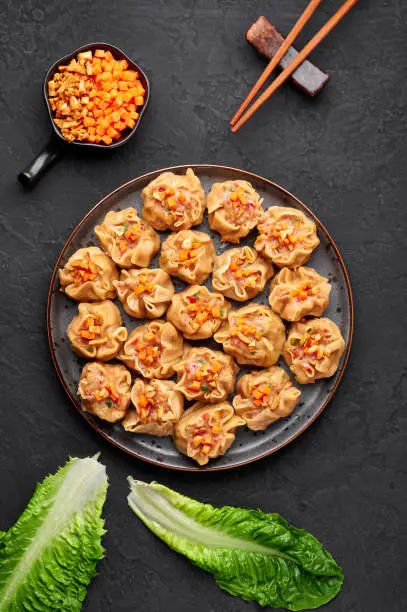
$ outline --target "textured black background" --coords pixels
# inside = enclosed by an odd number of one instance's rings
[[[214,612],[258,609],[219,591],[210,576],[190,565],[150,534],[128,509],[126,475],[158,480],[191,495],[218,504],[245,505],[279,513],[319,537],[344,568],[346,583],[340,596],[326,608],[334,612],[401,612],[405,610],[406,534],[406,459],[405,444],[407,367],[403,342],[406,292],[406,87],[407,49],[405,28],[407,6],[400,0],[362,0],[312,56],[333,77],[319,99],[311,100],[286,84],[236,137],[229,132],[227,122],[264,64],[244,40],[244,31],[259,14],[266,14],[286,33],[306,1],[197,0],[81,1],[0,0],[0,91],[1,199],[0,212],[1,310],[0,529],[5,529],[18,517],[31,495],[35,482],[73,455],[86,456],[101,450],[111,481],[105,512],[108,530],[104,543],[108,552],[91,587],[85,608],[90,611]],[[356,311],[356,330],[350,362],[339,390],[324,414],[299,439],[278,454],[240,470],[216,474],[188,475],[154,468],[123,455],[94,434],[70,404],[54,372],[47,345],[45,319],[47,290],[54,262],[71,229],[101,196],[138,174],[174,163],[212,162],[244,168],[273,179],[306,201],[332,233],[344,256],[353,283]],[[111,154],[64,158],[30,194],[21,190],[15,176],[47,140],[49,128],[40,89],[47,66],[76,46],[99,39],[115,43],[144,66],[152,82],[152,104],[136,137],[129,145]],[[321,6],[306,33],[316,30],[340,3],[328,1]]]

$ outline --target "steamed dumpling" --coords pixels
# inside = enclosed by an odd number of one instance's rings
[[[174,295],[170,306],[167,313],[167,318],[176,328],[180,330],[185,338],[190,339],[206,339],[212,337],[222,323],[227,319],[227,315],[231,307],[222,294],[210,292],[205,286],[194,285],[189,287],[185,290]]]
[[[120,281],[115,281],[114,284],[117,290],[119,300],[122,302],[124,310],[131,316],[138,318],[146,318],[153,319],[162,317],[165,313],[169,305],[174,294],[174,288],[170,277],[164,270],[158,269],[153,269],[144,268],[140,269],[121,270]]]
[[[247,236],[250,231],[256,226],[261,219],[263,214],[262,203],[262,199],[249,182],[242,180],[228,181],[221,183],[215,183],[212,187],[208,195],[207,202],[209,217],[209,224],[212,230],[216,231],[221,235],[222,241],[233,242],[238,243],[242,237]]]
[[[116,264],[123,268],[142,267],[148,267],[153,257],[158,251],[160,247],[160,239],[158,235],[147,222],[140,219],[135,208],[128,208],[117,212],[113,211],[109,211],[101,224],[95,227],[95,232],[103,249],[107,252]]]
[[[233,400],[233,405],[237,414],[244,419],[249,428],[256,431],[265,429],[271,424],[283,417],[287,417],[294,409],[298,403],[301,393],[292,383],[288,374],[281,368],[277,366],[271,366],[270,368],[246,374],[239,379],[237,386],[237,393]]]
[[[216,257],[213,271],[212,284],[213,288],[227,297],[240,301],[245,301],[252,298],[264,290],[267,280],[272,277],[274,271],[272,265],[261,257],[252,247],[244,246],[227,250],[220,255]]]
[[[287,364],[300,384],[308,384],[322,378],[328,378],[334,375],[338,368],[340,360],[345,350],[345,342],[337,325],[328,318],[314,318],[304,321],[296,322],[291,325],[284,347],[283,356]]]
[[[173,434],[175,424],[178,422],[183,412],[184,399],[181,393],[175,389],[175,382],[164,380],[154,379],[150,380],[136,379],[133,387],[131,391],[131,399],[133,407],[128,413],[122,424],[125,430],[135,433],[143,433],[160,436],[168,436]]]
[[[142,216],[147,221],[157,230],[166,230],[170,229],[174,231],[185,230],[202,222],[206,204],[204,191],[198,178],[189,167],[185,175],[180,175],[169,172],[164,172],[146,186],[142,192],[143,203]]]
[[[307,262],[320,242],[317,236],[317,228],[313,220],[305,215],[302,211],[293,208],[273,206],[264,213],[263,221],[257,226],[259,234],[254,246],[263,256],[279,267],[297,268]]]
[[[112,301],[107,300],[102,302],[82,303],[78,304],[78,313],[71,322],[67,329],[67,334],[73,350],[78,355],[87,359],[97,359],[101,361],[107,361],[116,357],[127,337],[127,331],[123,324],[121,315],[119,309]]]
[[[276,276],[271,283],[270,290],[269,302],[273,310],[279,314],[282,318],[291,321],[297,321],[306,316],[321,316],[329,304],[329,298],[331,290],[331,286],[327,278],[319,275],[313,268],[307,267],[300,267],[294,270],[287,268],[283,268]]]
[[[233,310],[229,313],[227,322],[214,334],[215,341],[223,344],[223,350],[228,354],[234,357],[239,364],[249,364],[261,367],[268,367],[276,363],[282,351],[285,338],[285,327],[279,316],[268,307],[256,303],[252,303],[237,310]]]
[[[193,230],[185,230],[171,235],[163,242],[160,259],[160,266],[169,274],[180,279],[189,284],[202,284],[208,277],[212,270],[216,252],[210,236],[204,233]]]
[[[82,371],[79,383],[78,394],[81,400],[82,406],[85,411],[91,413],[108,422],[115,422],[124,418],[130,405],[131,375],[123,365],[112,365],[94,361],[86,364]]]
[[[186,410],[176,426],[173,439],[175,445],[180,452],[195,460],[201,466],[206,465],[212,459],[224,455],[235,440],[235,431],[238,426],[244,425],[245,421],[236,415],[231,405],[225,402],[210,405],[197,402],[193,406]]]
[[[126,364],[130,369],[139,372],[144,378],[152,378],[167,379],[172,377],[174,373],[174,367],[179,361],[183,353],[183,340],[181,335],[171,323],[161,320],[153,320],[153,321],[137,327],[131,332],[118,358]]]
[[[231,357],[221,352],[210,349],[206,347],[188,347],[180,361],[174,365],[174,369],[177,374],[177,388],[189,401],[196,400],[207,403],[213,403],[221,401],[225,399],[234,391],[236,376],[239,369]]]
[[[78,301],[102,301],[106,299],[114,299],[116,296],[116,291],[114,283],[119,277],[117,267],[107,254],[97,247],[93,246],[77,250],[68,260],[64,267],[59,270],[59,275],[61,290],[69,297]]]

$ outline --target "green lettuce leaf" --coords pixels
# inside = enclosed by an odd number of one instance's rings
[[[286,608],[293,611],[319,608],[337,595],[343,583],[343,573],[332,557],[314,537],[305,531],[291,526],[279,514],[266,514],[258,510],[251,510],[225,506],[220,508],[191,499],[155,482],[149,484],[134,480],[129,477],[130,491],[128,502],[131,508],[150,530],[177,552],[186,556],[196,565],[212,574],[221,589],[247,600],[256,600],[260,605]]]
[[[16,523],[6,532],[1,532],[0,541],[0,612],[56,612],[75,612],[81,610],[87,587],[95,573],[96,563],[102,558],[104,551],[100,541],[105,531],[101,514],[107,491],[107,479],[105,467],[94,458],[72,458],[66,465],[59,469],[55,475],[49,475],[38,485],[27,507]]]

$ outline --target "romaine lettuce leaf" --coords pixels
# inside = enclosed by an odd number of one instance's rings
[[[266,514],[259,510],[250,510],[227,506],[219,508],[193,500],[155,482],[149,484],[134,480],[129,476],[130,490],[127,503],[149,529],[176,551],[188,557],[194,564],[211,573],[221,588],[246,600],[254,600],[263,606],[267,605],[294,611],[318,608],[336,596],[343,583],[343,573],[332,557],[314,537],[305,531],[291,526],[279,514]]]
[[[72,458],[66,465],[59,469],[55,475],[49,475],[38,485],[27,507],[16,523],[6,532],[1,532],[0,541],[0,612],[56,612],[75,612],[81,610],[87,587],[95,572],[97,562],[103,556],[104,550],[100,541],[105,531],[101,514],[107,491],[107,479],[105,467],[94,458]]]

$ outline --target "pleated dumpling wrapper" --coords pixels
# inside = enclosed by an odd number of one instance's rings
[[[248,427],[255,431],[264,430],[271,424],[283,417],[289,416],[299,402],[301,391],[293,385],[289,376],[281,367],[273,366],[269,368],[243,375],[239,380],[237,386],[237,393],[233,400],[233,405],[237,414],[244,419]]]
[[[331,287],[328,279],[318,274],[313,268],[307,267],[300,267],[294,270],[287,268],[282,268],[273,280],[270,286],[269,302],[272,309],[276,312],[284,319],[290,321],[298,321],[306,316],[313,316],[320,317],[328,306]]]
[[[182,336],[171,323],[163,320],[157,319],[143,325],[138,326],[130,333],[127,341],[118,357],[122,361],[132,370],[139,372],[143,377],[148,378],[168,379],[172,377],[174,373],[174,366],[180,361],[184,349]]]
[[[242,426],[246,423],[242,418],[236,415],[231,405],[227,401],[209,405],[198,402],[187,409],[175,427],[174,442],[180,452],[195,460],[201,466],[206,465],[210,460],[225,454],[235,440],[235,431],[238,426]]]
[[[186,399],[190,401],[198,401],[206,403],[215,403],[224,400],[234,391],[236,378],[239,368],[231,357],[220,351],[216,351],[206,347],[187,347],[182,358],[174,367],[177,374],[177,389],[182,392]]]
[[[122,347],[123,343],[127,338],[127,331],[123,324],[120,311],[114,303],[108,300],[100,302],[84,303],[78,303],[78,313],[72,320],[67,329],[67,334],[73,350],[78,355],[87,359],[96,359],[100,361],[108,361],[116,357]]]
[[[106,299],[114,299],[116,296],[116,289],[113,282],[119,279],[119,273],[115,264],[109,256],[96,246],[78,249],[68,260],[64,266],[59,271],[59,275],[61,290],[69,297],[78,301],[102,301]]]
[[[103,249],[107,252],[116,264],[123,268],[142,267],[148,267],[153,257],[158,251],[160,247],[160,239],[158,235],[148,223],[139,218],[136,208],[128,208],[117,212],[113,211],[109,211],[101,224],[95,227],[95,232]]]
[[[205,286],[193,285],[183,291],[175,294],[167,313],[167,318],[173,325],[178,328],[186,339],[206,339],[212,337],[226,319],[231,307],[230,303],[226,300],[222,294],[210,292]]]
[[[284,347],[283,356],[288,366],[295,376],[298,383],[303,384],[314,383],[316,380],[333,376],[338,369],[339,363],[345,349],[345,342],[337,325],[328,318],[315,318],[304,321],[296,322],[291,325]]]
[[[135,433],[142,433],[159,436],[169,436],[173,434],[175,425],[181,417],[183,412],[184,400],[183,396],[175,387],[175,383],[171,381],[155,379],[150,380],[136,379],[131,392],[131,399],[133,406],[128,413],[122,424],[125,430]]]
[[[124,418],[130,405],[131,383],[131,373],[122,365],[114,365],[97,362],[89,362],[84,367],[82,371],[79,383],[78,392],[84,410],[99,417],[101,419],[111,422],[115,422]]]
[[[255,242],[255,248],[260,252],[262,256],[271,261],[278,267],[284,267],[297,268],[307,262],[319,244],[316,225],[312,219],[305,215],[302,211],[293,208],[274,206],[265,211],[262,222],[258,226],[259,234]]]
[[[215,183],[208,194],[207,203],[209,218],[209,224],[212,229],[220,234],[222,241],[236,243],[240,242],[240,239],[248,235],[251,230],[255,228],[262,218],[263,212],[262,203],[262,199],[249,182],[242,180],[228,181],[220,183]]]
[[[214,335],[215,342],[222,343],[224,352],[234,357],[239,364],[246,364],[261,367],[268,367],[275,364],[281,354],[285,338],[285,327],[280,317],[268,307],[255,303],[251,303],[239,309],[230,311],[228,319]]]
[[[180,279],[189,284],[202,284],[211,274],[216,253],[214,245],[209,235],[204,233],[193,230],[184,230],[169,236],[163,243],[160,258],[160,266],[169,274]]]
[[[153,269],[144,268],[140,269],[121,270],[120,280],[113,282],[117,290],[118,297],[121,302],[126,313],[135,318],[146,318],[153,319],[162,317],[165,313],[169,305],[174,294],[174,287],[170,277],[163,269]]]
[[[212,285],[215,290],[232,299],[239,301],[246,301],[253,298],[264,289],[267,282],[272,276],[274,272],[272,264],[264,259],[252,248],[248,246],[244,246],[226,250],[220,255],[216,257],[213,272],[212,281]]]
[[[193,226],[198,225],[202,222],[206,204],[205,194],[200,181],[191,168],[188,168],[185,175],[179,175],[172,172],[164,172],[146,186],[142,192],[143,203],[142,216],[147,221],[157,230],[171,230],[175,231],[186,230]]]

